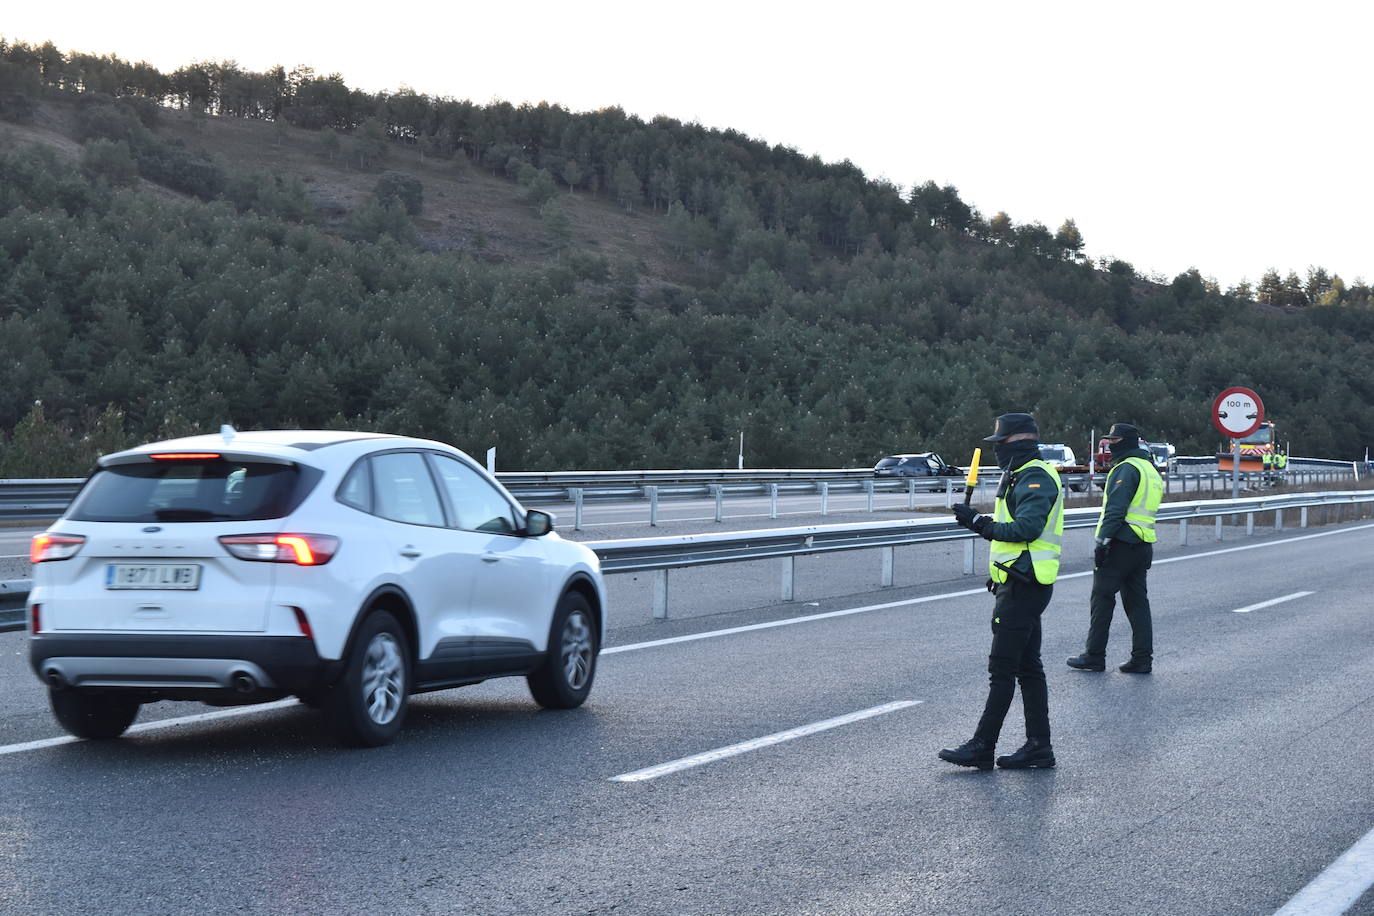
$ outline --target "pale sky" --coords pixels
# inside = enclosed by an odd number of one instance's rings
[[[1076,220],[1091,256],[1115,256],[1169,277],[1193,265],[1227,286],[1275,266],[1283,273],[1317,264],[1346,278],[1374,281],[1374,66],[1374,5],[1355,2],[1001,2],[625,2],[606,0],[510,3],[314,3],[250,0],[208,7],[166,2],[9,3],[0,23],[4,37],[150,62],[166,73],[193,60],[233,59],[249,70],[304,64],[370,91],[401,88],[477,101],[550,101],[578,111],[616,105],[647,119],[657,114],[737,131],[831,161],[848,158],[866,172],[906,187],[929,180],[952,185],[987,216],[1005,209],[1016,223],[1040,221],[1054,231],[1067,216]]]

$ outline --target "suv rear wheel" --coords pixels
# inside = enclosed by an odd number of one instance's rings
[[[391,743],[399,732],[406,712],[411,677],[408,644],[403,628],[391,613],[379,610],[371,613],[363,622],[354,640],[340,681],[323,693],[321,704],[329,729],[341,743],[352,746],[375,747]]]
[[[527,676],[527,682],[535,702],[547,708],[566,709],[578,707],[587,699],[594,678],[598,649],[598,640],[592,610],[585,596],[577,592],[568,592],[560,600],[552,621],[547,654],[542,664]]]
[[[76,737],[97,740],[107,740],[117,738],[125,732],[137,717],[140,707],[138,702],[107,694],[83,694],[69,689],[59,690],[50,690],[50,704],[55,717],[65,730]]]

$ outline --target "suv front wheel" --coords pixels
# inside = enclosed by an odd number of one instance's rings
[[[598,639],[591,607],[585,596],[577,592],[567,592],[560,600],[553,618],[547,654],[541,665],[526,676],[531,695],[539,705],[554,709],[568,709],[580,706],[588,696],[594,679],[598,648]]]
[[[329,729],[341,743],[352,746],[375,747],[391,743],[399,733],[406,711],[411,677],[408,642],[400,624],[390,612],[378,610],[369,614],[360,627],[353,642],[340,681],[322,694],[321,705]]]

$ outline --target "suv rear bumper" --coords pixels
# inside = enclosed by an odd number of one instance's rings
[[[321,660],[311,639],[303,636],[206,636],[123,634],[42,634],[34,635],[30,641],[30,664],[38,677],[53,686],[108,689],[203,690],[251,694],[267,691],[294,693],[328,685],[336,664]]]

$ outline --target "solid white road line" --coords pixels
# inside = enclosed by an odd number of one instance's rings
[[[870,612],[880,610],[984,593],[986,588],[979,588],[858,607],[730,628],[605,648],[599,654],[607,655],[724,636]]]
[[[1374,883],[1374,830],[1371,830],[1340,857],[1325,869],[1273,916],[1338,916],[1353,906]]]
[[[1233,613],[1247,613],[1314,594],[1312,591],[1302,591],[1233,610]]]
[[[240,716],[251,713],[273,710],[299,705],[295,697],[277,701],[249,706],[238,707],[191,715],[154,721],[131,726],[125,734],[130,735],[219,719]],[[4,746],[0,746],[0,756],[77,742],[84,740],[69,735]]]
[[[914,700],[901,700],[780,732],[635,771],[611,777],[609,781],[626,782],[641,782],[806,736],[837,727],[917,705],[924,701]]]

